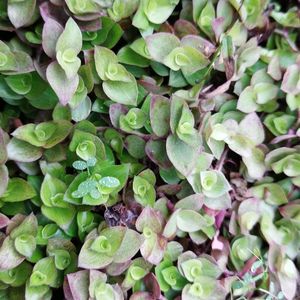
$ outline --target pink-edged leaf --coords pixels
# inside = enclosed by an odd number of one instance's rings
[[[283,77],[281,88],[284,92],[289,93],[295,95],[300,93],[299,77],[300,69],[298,65],[294,64],[295,65],[290,65],[287,69]]]
[[[286,205],[279,208],[279,211],[282,216],[287,219],[293,219],[293,217],[298,215],[300,212],[300,200],[296,200],[286,204]]]
[[[265,134],[263,126],[261,121],[257,114],[254,111],[253,113],[247,114],[244,118],[239,124],[239,129],[242,135],[248,138],[252,141],[253,141],[255,145],[258,145],[264,142],[265,136]]]
[[[16,214],[15,216],[11,218],[9,223],[6,229],[6,235],[9,235],[13,229],[17,227],[23,222],[26,217],[25,215],[20,214]]]
[[[7,11],[8,15],[8,16],[12,24],[17,28],[19,28],[30,23],[31,20],[34,15],[36,7],[36,0],[28,0],[26,1],[8,1]]]
[[[123,263],[130,259],[138,252],[143,241],[143,240],[142,236],[135,231],[130,229],[127,229],[124,236],[121,244],[114,256],[113,262],[118,263]]]
[[[7,216],[1,213],[0,214],[0,229],[5,228],[8,224],[10,220],[9,219]]]
[[[165,142],[161,140],[149,140],[146,145],[145,150],[146,153],[150,160],[152,161],[159,166],[165,169],[172,167],[172,165],[167,155]]]
[[[90,270],[89,275],[89,281],[90,285],[92,285],[99,280],[103,282],[104,281],[105,283],[107,279],[107,275],[106,274],[101,272],[97,270]]]
[[[92,32],[100,30],[102,26],[101,18],[96,17],[98,18],[92,20],[86,21],[82,21],[77,18],[75,18],[79,20],[76,22],[82,31],[92,31]]]
[[[42,35],[42,45],[45,52],[49,57],[54,58],[55,58],[56,54],[56,44],[58,39],[60,35],[63,31],[63,27],[56,21],[54,19],[48,18],[47,19],[44,25]]]
[[[105,270],[108,275],[113,276],[118,276],[125,272],[127,270],[131,263],[131,260],[129,260],[123,263],[113,263],[108,266]]]
[[[14,245],[14,241],[9,237],[7,237],[1,246],[0,251],[0,268],[6,270],[14,268],[20,264],[25,260],[25,257],[19,254],[15,249]]]
[[[146,239],[142,245],[140,249],[142,255],[145,259],[146,260],[152,264],[157,265],[160,263],[163,258],[167,245],[167,239],[162,236],[158,235],[157,235],[148,240]]]
[[[57,62],[52,62],[48,67],[46,73],[47,79],[49,82],[51,86],[57,95],[61,104],[65,105],[70,101],[72,97],[75,93],[79,82],[79,77],[77,74],[74,78],[70,79],[67,78],[64,71],[59,65]]]
[[[165,59],[172,50],[180,46],[180,40],[174,35],[169,33],[165,33],[161,32],[162,33],[157,33],[147,37],[146,40],[147,47],[149,51],[151,58],[158,62],[163,63]]]
[[[187,20],[183,19],[180,19],[176,21],[174,25],[174,29],[175,33],[180,39],[187,35],[198,35],[198,30],[194,24]]]
[[[233,80],[233,78],[230,79],[216,88],[212,91],[205,94],[205,96],[207,99],[216,97],[217,96],[223,94],[229,89],[230,85]]]
[[[163,86],[159,86],[156,82],[156,81],[149,77],[144,77],[144,78],[139,80],[138,83],[144,87],[149,93],[160,95],[164,95],[170,92],[171,88],[169,87]]]
[[[62,7],[55,5],[48,1],[44,1],[39,7],[41,16],[45,22],[50,18],[60,22],[63,24],[67,21],[68,17],[68,16],[62,8]]]
[[[64,290],[65,296],[71,296],[73,297],[68,299],[72,300],[81,300],[88,299],[89,297],[89,271],[87,270],[83,270],[75,273],[68,274],[64,286]]]
[[[152,293],[154,299],[160,299],[161,293],[160,287],[158,282],[154,274],[150,272],[150,273],[146,275],[143,279],[144,283],[146,287],[147,291],[151,292],[151,295]]]
[[[124,105],[120,104],[116,103],[118,104],[114,104],[110,105],[109,109],[109,113],[110,119],[111,122],[114,127],[119,128],[119,120],[121,115],[125,115],[128,111],[128,110]]]
[[[284,274],[280,272],[278,272],[278,276],[281,288],[282,291],[287,300],[291,300],[295,299],[297,287],[297,278],[291,278]]]
[[[157,211],[150,207],[145,207],[137,219],[135,224],[138,231],[142,232],[146,226],[147,227],[150,228],[153,232],[157,233],[161,233],[163,229],[164,224],[164,220],[163,217],[159,211]]]
[[[212,28],[215,34],[217,40],[219,40],[219,39],[221,35],[224,31],[225,20],[224,17],[220,17],[215,19],[212,21]]]
[[[129,300],[152,300],[157,299],[155,298],[150,294],[152,293],[144,292],[136,292],[130,296]]]
[[[195,35],[189,34],[191,35],[186,35],[186,36],[182,38],[181,43],[182,46],[188,46],[192,47],[196,49],[208,57],[212,55],[215,52],[216,48],[211,42],[197,35]]]

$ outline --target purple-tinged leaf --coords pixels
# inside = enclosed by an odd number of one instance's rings
[[[194,24],[187,20],[183,19],[180,19],[175,22],[174,27],[175,34],[181,39],[182,38],[185,36],[190,35],[198,35],[198,30]]]
[[[67,293],[71,297],[66,299],[68,300],[81,300],[88,299],[89,295],[89,271],[87,270],[82,270],[75,273],[68,274],[66,277],[64,284],[64,287],[65,297]]]
[[[59,65],[57,62],[52,62],[48,67],[46,73],[47,78],[51,86],[57,95],[61,104],[65,105],[70,101],[72,97],[75,93],[78,85],[79,83],[79,76],[77,75],[76,74],[74,78],[68,79],[66,76],[64,71]]]
[[[115,128],[120,128],[119,121],[121,115],[125,115],[128,111],[128,110],[124,105],[120,104],[111,104],[109,108],[109,112],[110,120],[112,124]]]
[[[0,268],[6,270],[14,268],[20,264],[25,260],[25,257],[21,255],[16,251],[14,246],[14,242],[10,237],[6,237],[6,238],[0,248]]]
[[[4,228],[8,225],[9,221],[10,221],[8,217],[1,213],[0,214],[0,229]]]
[[[48,18],[47,19],[44,25],[42,35],[42,42],[43,48],[45,52],[49,57],[54,58],[55,58],[56,54],[56,44],[59,37],[63,31],[63,27],[56,21],[54,19]]]
[[[43,153],[42,148],[36,147],[24,141],[20,140],[16,138],[12,138],[8,144],[7,147],[9,160],[11,160],[21,162],[32,162],[37,160],[41,157]]]
[[[167,155],[166,148],[166,146],[164,142],[160,140],[149,140],[146,145],[145,149],[146,153],[150,160],[157,164],[159,166],[165,169],[172,167],[172,165]]]
[[[169,55],[168,54],[172,52],[175,48],[180,46],[180,42],[178,38],[174,35],[169,33],[156,33],[146,38],[146,42],[148,50],[150,54],[151,58],[158,62],[163,63],[165,58]]]
[[[208,57],[212,55],[215,52],[216,48],[211,42],[197,35],[187,35],[183,37],[181,41],[181,45],[185,46],[189,46],[195,48],[206,56]]]
[[[36,0],[27,0],[25,1],[8,1],[8,8],[7,6],[8,12],[8,16],[12,24],[17,28],[19,28],[30,23],[34,15],[36,8]]]

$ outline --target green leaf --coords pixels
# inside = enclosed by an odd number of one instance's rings
[[[137,53],[129,46],[125,46],[119,50],[118,54],[117,54],[119,62],[124,64],[138,66],[144,68],[148,67],[150,63],[149,59],[146,58],[142,56]]]
[[[75,179],[71,182],[64,195],[64,201],[68,202],[69,203],[77,205],[81,204],[81,199],[73,196],[73,193],[78,190],[79,185],[83,182],[88,178],[88,173],[86,172],[82,172],[74,178]]]
[[[94,239],[88,239],[83,245],[79,254],[78,261],[78,266],[88,269],[98,269],[103,268],[107,266],[112,263],[114,258],[113,256],[117,250],[120,246],[125,233],[125,229],[120,229],[120,227],[114,227],[105,229],[101,232],[99,237],[104,237],[98,240]],[[105,240],[106,248],[109,247],[111,251],[96,251],[99,245],[102,249],[103,240]]]
[[[59,250],[55,250],[55,256],[54,254],[55,260],[55,265],[58,270],[63,270],[67,268],[70,265],[71,261],[71,257],[68,251],[61,249],[57,249]]]
[[[120,182],[117,178],[109,176],[107,176],[101,178],[98,183],[99,183],[99,187],[100,191],[104,194],[108,194],[114,191],[119,188],[120,184]]]
[[[86,159],[92,158],[92,156],[96,157],[100,160],[104,160],[106,156],[105,149],[105,147],[101,139],[97,136],[88,132],[86,132],[82,130],[76,129],[74,132],[71,142],[69,145],[69,149],[73,152],[76,151],[77,156],[79,154]],[[96,149],[96,153],[94,155],[94,145]]]
[[[206,5],[204,7],[201,12],[200,16],[197,22],[200,28],[204,33],[210,37],[214,36],[213,35],[213,28],[212,23],[215,18],[215,10],[212,2],[211,1],[207,1]]]
[[[36,241],[34,236],[25,234],[21,234],[23,235],[19,235],[14,241],[14,245],[16,250],[22,255],[26,257],[31,257],[33,254],[36,248]]]
[[[117,22],[121,20],[122,19],[129,17],[135,12],[138,6],[139,2],[138,0],[115,0],[113,3],[112,8],[110,9],[108,9],[108,13],[111,18],[115,21]]]
[[[156,198],[156,195],[154,187],[150,184],[147,180],[140,176],[135,176],[133,182],[133,188],[135,200],[141,204],[141,205],[145,206],[150,205],[148,206],[153,206]]]
[[[94,1],[90,0],[83,1],[79,0],[66,0],[66,3],[71,12],[75,14],[76,15],[81,15],[98,12],[99,7],[97,5]]]
[[[5,78],[5,80],[8,86],[16,93],[20,95],[25,95],[30,92],[30,91],[32,88],[32,78],[31,73],[27,73],[29,74],[24,74],[12,75],[8,77]]]
[[[58,276],[58,272],[55,266],[54,257],[45,257],[37,262],[34,267],[31,275],[29,280],[30,284],[30,286],[36,287],[46,285],[48,285],[52,287],[56,287],[57,283]]]
[[[186,76],[190,75],[206,67],[209,62],[207,58],[199,51],[192,47],[188,46],[184,46],[182,47],[178,47],[172,50],[164,59],[163,63],[167,66],[174,71],[182,70],[183,74]]]
[[[124,143],[125,146],[130,155],[134,157],[135,158],[140,159],[144,157],[145,157],[145,148],[146,142],[140,137],[133,135],[128,135],[125,140]]]
[[[30,264],[26,262],[24,262],[15,268],[8,270],[4,270],[0,271],[0,280],[5,283],[12,286],[13,287],[18,287],[24,285],[27,279],[30,275],[32,270],[32,268]]]
[[[118,59],[116,55],[110,50],[104,47],[96,46],[95,48],[95,52],[94,56],[95,60],[95,65],[97,72],[99,76],[103,81],[108,80],[106,73],[108,71],[108,67],[111,63],[112,64],[114,65],[118,63]]]
[[[81,171],[86,169],[87,167],[87,163],[84,161],[79,160],[74,162],[73,162],[72,166],[77,170],[81,170]]]
[[[5,192],[7,188],[9,180],[9,176],[7,167],[3,164],[4,165],[0,165],[0,199]]]
[[[251,190],[254,196],[265,201],[269,204],[274,205],[280,205],[284,204],[288,202],[286,194],[279,184],[273,183],[264,183],[266,184],[262,184],[252,187]]]
[[[123,188],[127,181],[129,172],[129,166],[126,164],[122,164],[124,165],[118,165],[102,167],[101,168],[99,171],[96,171],[103,177],[109,176],[117,178],[119,180],[120,184],[118,187],[115,191],[116,192],[118,192]]]
[[[178,38],[174,35],[169,33],[156,33],[146,38],[146,42],[149,53],[152,59],[163,64],[165,59],[175,48],[180,46],[180,42]]]
[[[161,137],[165,136],[168,132],[169,131],[170,109],[170,100],[162,96],[157,95],[153,95],[151,98],[150,111],[150,118],[151,126],[153,131],[157,136]]]
[[[136,255],[140,248],[142,243],[142,239],[140,234],[139,234],[134,230],[130,229],[126,229],[125,233],[124,235],[120,246],[116,252],[114,256],[114,263],[123,263],[129,260]]]
[[[36,196],[36,193],[34,189],[28,182],[23,179],[19,178],[10,178],[8,184],[7,189],[1,197],[1,201],[6,202],[18,202],[26,200]]]
[[[132,131],[132,129],[137,130],[135,129],[140,129],[143,127],[144,127],[146,120],[146,116],[144,112],[141,109],[137,108],[131,108],[127,113],[125,116],[120,116],[120,128],[125,131]]]
[[[66,76],[68,80],[73,79],[77,73],[80,67],[81,63],[80,59],[77,56],[81,50],[82,46],[82,36],[81,31],[75,21],[71,18],[69,18],[65,26],[65,28],[59,37],[56,44],[56,57],[59,64],[65,72]]]
[[[197,159],[199,153],[198,149],[187,144],[180,139],[174,135],[169,135],[167,139],[166,149],[167,151],[168,156],[174,167],[181,173],[185,176],[187,176],[192,172],[195,167],[195,163]]]
[[[127,105],[131,105],[135,106],[137,105],[138,89],[136,81],[134,77],[131,73],[128,73],[128,82],[116,81],[110,81],[110,80],[103,82],[103,89],[105,93],[109,98],[115,102]]]
[[[37,232],[37,221],[36,217],[32,214],[28,215],[30,216],[25,217],[21,215],[20,219],[16,218],[16,223],[14,227],[12,228],[10,228],[10,232],[9,233],[11,238],[14,239],[19,236],[24,234],[36,236]]]
[[[45,285],[39,286],[31,286],[29,281],[28,279],[26,283],[26,287],[25,294],[26,298],[31,299],[36,299],[51,300],[52,296],[52,289],[49,287]]]
[[[179,2],[179,0],[175,0],[171,1],[167,0],[147,0],[149,1],[145,1],[145,6],[144,4],[143,10],[145,14],[151,23],[158,24],[160,24],[166,21],[172,13],[175,7]]]
[[[195,211],[191,210],[182,210],[178,212],[177,219],[177,225],[179,229],[185,232],[195,232],[202,229],[202,228],[206,226],[206,220],[200,214]]]
[[[46,174],[44,178],[43,182],[41,186],[41,190],[40,192],[41,198],[44,204],[50,207],[52,206],[56,206],[55,203],[55,197],[59,196],[58,195],[58,194],[62,194],[66,191],[67,187],[65,183],[62,181],[54,177],[49,174]]]
[[[62,120],[58,120],[60,121],[56,121],[42,122],[37,125],[29,123],[16,129],[12,134],[15,137],[19,139],[29,143],[37,147],[42,147],[47,149],[51,148],[56,145],[62,141],[67,137],[70,132],[72,128],[72,124],[68,121]]]
[[[200,176],[202,189],[203,192],[207,197],[216,198],[221,196],[228,192],[231,188],[227,180],[223,174],[219,171],[213,170],[215,171],[204,171],[200,172]]]

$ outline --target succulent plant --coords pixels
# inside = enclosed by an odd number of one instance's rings
[[[291,300],[299,298],[300,238],[300,36],[299,1],[248,0],[1,0],[0,5],[0,299],[35,300],[65,299],[70,300],[257,300]]]

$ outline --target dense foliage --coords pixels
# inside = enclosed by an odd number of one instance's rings
[[[299,299],[300,229],[300,1],[242,0],[0,0],[0,299],[27,300],[65,299],[70,300],[201,300],[249,299],[262,300]]]

